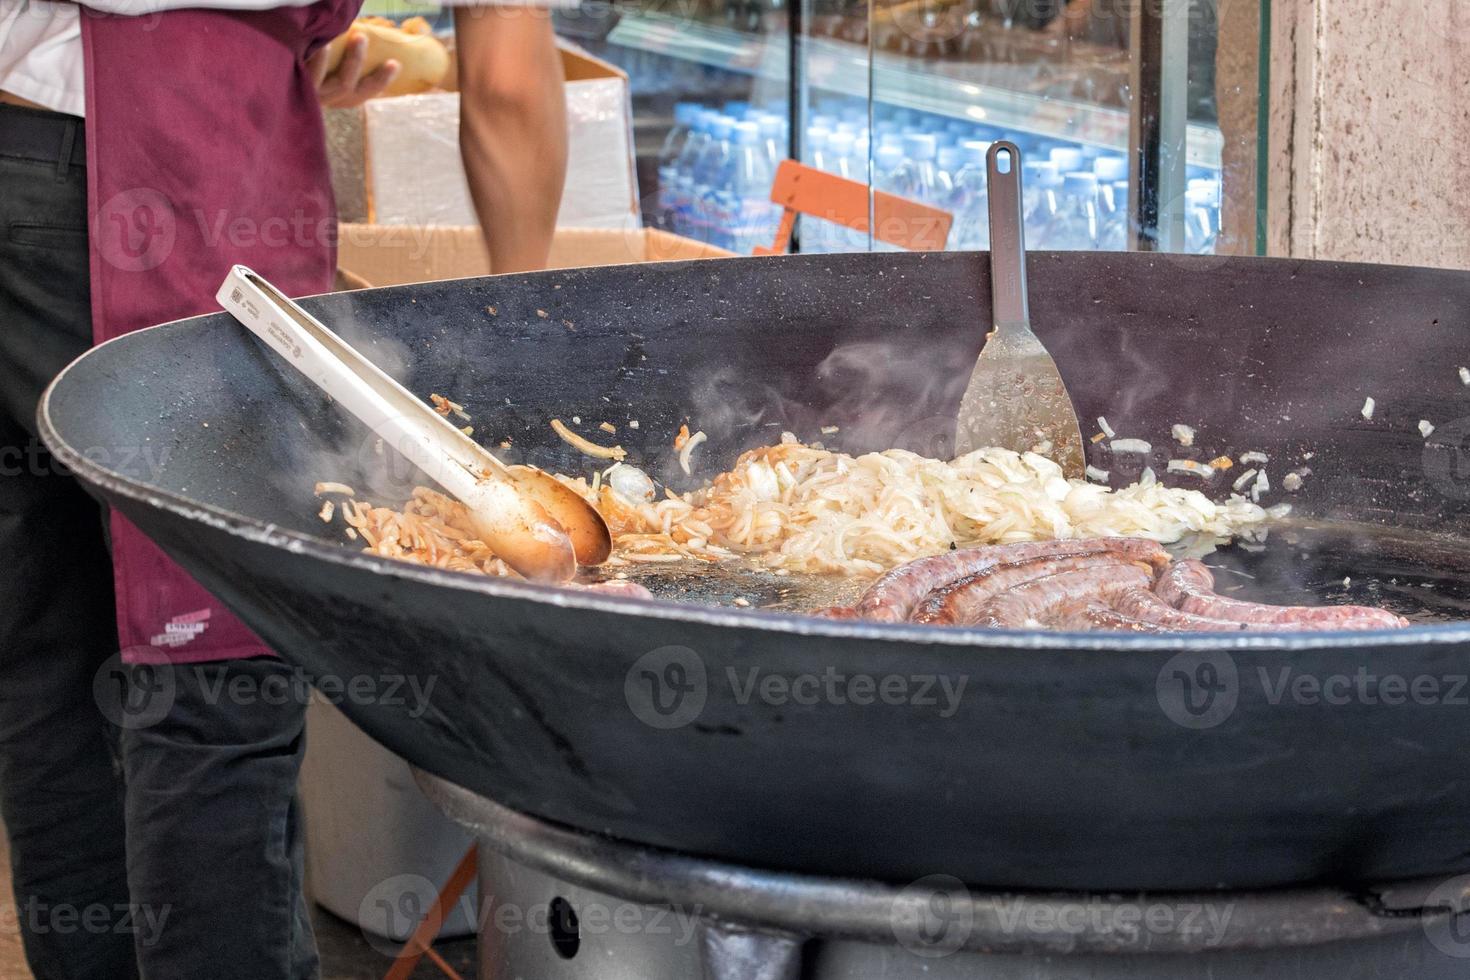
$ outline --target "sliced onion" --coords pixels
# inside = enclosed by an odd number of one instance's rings
[[[356,496],[355,491],[350,486],[337,482],[318,482],[315,486],[315,494],[320,495],[330,493],[334,493],[352,497]]]
[[[634,501],[652,501],[656,495],[656,488],[652,479],[642,469],[623,463],[618,463],[606,471],[606,482],[615,492]]]
[[[609,459],[620,461],[626,457],[627,453],[620,445],[609,447],[599,445],[591,442],[570,429],[558,419],[553,419],[550,424],[554,431],[565,441],[586,455],[596,458]]]
[[[1192,475],[1204,479],[1208,479],[1212,477],[1215,471],[1212,466],[1187,459],[1170,459],[1167,465],[1167,472]]]
[[[702,430],[690,436],[684,443],[679,452],[678,459],[681,468],[686,475],[691,473],[691,456],[694,449],[703,442],[707,440],[707,436]]]
[[[1152,452],[1152,444],[1142,439],[1126,438],[1124,439],[1113,439],[1109,444],[1109,448],[1112,453],[1133,453],[1146,455]]]

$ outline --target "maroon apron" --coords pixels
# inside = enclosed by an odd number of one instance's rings
[[[217,310],[213,296],[234,263],[248,264],[293,296],[329,291],[335,264],[335,220],[319,102],[303,62],[309,52],[347,28],[361,0],[323,0],[310,6],[259,11],[176,10],[136,17],[83,13],[82,30],[85,53],[93,337],[97,344],[143,327]],[[120,640],[124,659],[133,662],[190,662],[270,655],[269,648],[129,522],[114,512],[111,525]]]

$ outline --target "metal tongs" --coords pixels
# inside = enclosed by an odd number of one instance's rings
[[[263,341],[450,494],[465,505],[479,537],[511,568],[532,581],[562,582],[573,578],[578,565],[598,565],[611,553],[611,534],[600,514],[580,495],[537,467],[507,465],[479,445],[251,269],[236,264],[217,293],[218,302]]]

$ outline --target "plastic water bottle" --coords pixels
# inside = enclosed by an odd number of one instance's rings
[[[1189,178],[1186,185],[1188,191],[1200,191],[1200,200],[1209,202],[1216,206],[1220,205],[1221,185],[1219,180],[1215,178]]]
[[[1113,214],[1121,209],[1122,203],[1117,194],[1117,185],[1121,182],[1126,189],[1127,182],[1127,161],[1123,156],[1104,154],[1097,157],[1093,162],[1092,168],[1098,184],[1100,219],[1105,230],[1108,226]],[[1108,249],[1101,242],[1104,233],[1100,230],[1100,243],[1098,247]]]
[[[952,188],[954,176],[960,168],[962,157],[958,144],[951,144],[940,147],[937,154],[936,165],[938,170],[950,184]]]
[[[735,124],[728,116],[717,115],[710,124],[709,140],[705,144],[691,173],[690,237],[721,247],[728,247],[726,233],[728,226],[727,216],[722,213],[723,200],[720,196],[725,187],[731,154],[731,139]]]
[[[827,162],[830,173],[847,179],[866,183],[866,159],[857,155],[857,138],[850,132],[836,132],[829,136]],[[821,231],[826,232],[823,251],[861,251],[867,248],[867,235],[845,225],[823,221]]]
[[[852,156],[856,137],[854,133],[847,131],[839,131],[833,133],[828,137],[823,161],[825,165],[824,170],[848,179],[857,179],[854,172]]]
[[[897,180],[898,190],[894,193],[925,204],[939,205],[947,198],[951,188],[948,177],[940,172],[937,165],[937,142],[931,134],[914,133],[903,139],[903,151],[906,158],[900,170]]]
[[[729,165],[727,193],[730,206],[728,229],[731,250],[739,254],[752,254],[756,246],[771,246],[782,210],[769,200],[774,172],[757,123],[746,121],[736,125],[734,142]]]
[[[736,119],[722,113],[714,122],[711,135],[711,143],[705,154],[705,177],[696,185],[707,188],[703,212],[704,240],[719,247],[730,248],[730,202],[728,193],[735,132]]]
[[[824,126],[813,125],[807,128],[807,138],[806,142],[809,155],[809,165],[821,170],[829,169],[826,161],[828,140],[830,135],[830,130]]]
[[[867,183],[869,178],[869,156],[871,148],[870,140],[868,135],[862,134],[855,139],[853,149],[853,160],[857,170],[855,178]]]
[[[1127,161],[1125,157],[1113,154],[1103,154],[1095,158],[1092,169],[1100,184],[1105,185],[1127,179]]]
[[[1185,251],[1192,253],[1211,253],[1215,250],[1219,229],[1219,203],[1216,188],[1208,186],[1197,186],[1186,191]]]
[[[827,172],[852,179],[852,155],[855,138],[852,132],[841,130],[830,132],[820,131],[815,134],[809,129],[808,140],[812,156],[812,165]],[[803,251],[818,253],[843,252],[848,228],[817,214],[816,220],[804,221],[802,243]]]
[[[674,110],[674,124],[669,131],[662,145],[658,158],[660,168],[674,165],[693,127],[697,113],[703,110],[695,103],[677,103]]]
[[[1046,247],[1057,249],[1092,250],[1098,248],[1099,234],[1099,218],[1097,180],[1093,173],[1080,171],[1064,174],[1060,206]]]
[[[1064,174],[1081,170],[1084,162],[1084,156],[1081,150],[1075,147],[1058,147],[1051,150],[1048,157],[1049,162],[1056,164],[1059,172]]]
[[[1029,166],[1030,173],[1024,179],[1025,236],[1028,244],[1036,248],[1052,248],[1061,209],[1060,194],[1062,186],[1062,178],[1055,163],[1039,162]]]
[[[873,163],[874,169],[871,182],[873,189],[902,196],[905,165],[904,155],[899,146],[890,143],[881,146],[876,150]],[[872,241],[872,248],[877,251],[900,251],[898,247],[878,240],[875,236]]]
[[[675,124],[667,135],[658,156],[658,170],[659,192],[656,222],[658,227],[668,230],[674,229],[674,218],[679,206],[679,160],[683,149],[689,138],[699,107],[691,103],[677,103],[674,112]]]
[[[1129,224],[1128,199],[1128,183],[1126,179],[1113,181],[1103,184],[1099,178],[1099,220],[1098,249],[1109,251],[1123,251],[1127,249]]]
[[[675,171],[673,224],[675,232],[686,237],[695,237],[692,193],[694,182],[694,172],[699,160],[710,141],[713,122],[719,113],[700,108],[693,111],[689,132],[674,166]]]
[[[758,122],[759,130],[766,153],[773,169],[779,162],[787,157],[787,128],[785,120],[781,117],[773,114],[764,114]]]
[[[875,189],[897,194],[899,175],[904,163],[902,151],[896,144],[888,143],[879,147],[875,154],[873,184]]]
[[[949,208],[954,218],[950,240],[954,247],[964,249],[989,249],[989,213],[986,157],[990,144],[983,141],[967,141],[961,145],[962,163],[954,178]]]
[[[1035,248],[1055,248],[1061,221],[1061,174],[1054,163],[1043,163],[1035,168],[1035,178],[1032,182],[1033,206],[1026,214],[1026,241],[1035,243]]]

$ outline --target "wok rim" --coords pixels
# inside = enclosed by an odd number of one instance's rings
[[[37,411],[38,432],[43,443],[77,478],[104,491],[211,527],[246,542],[263,544],[311,559],[412,582],[554,607],[650,618],[702,626],[746,628],[768,633],[846,640],[961,647],[969,649],[1069,653],[1081,650],[1120,652],[1299,650],[1470,644],[1470,623],[1416,624],[1406,628],[1358,631],[1211,633],[1143,635],[1104,631],[1080,632],[967,628],[835,619],[758,609],[739,610],[620,596],[436,568],[370,554],[208,504],[128,478],[80,454],[61,435],[51,417],[52,399],[76,366],[114,345],[125,345],[155,331],[189,328],[197,322],[226,314],[219,311],[171,321],[124,334],[94,346],[66,366],[44,389]],[[308,300],[335,295],[328,293],[302,298]]]

